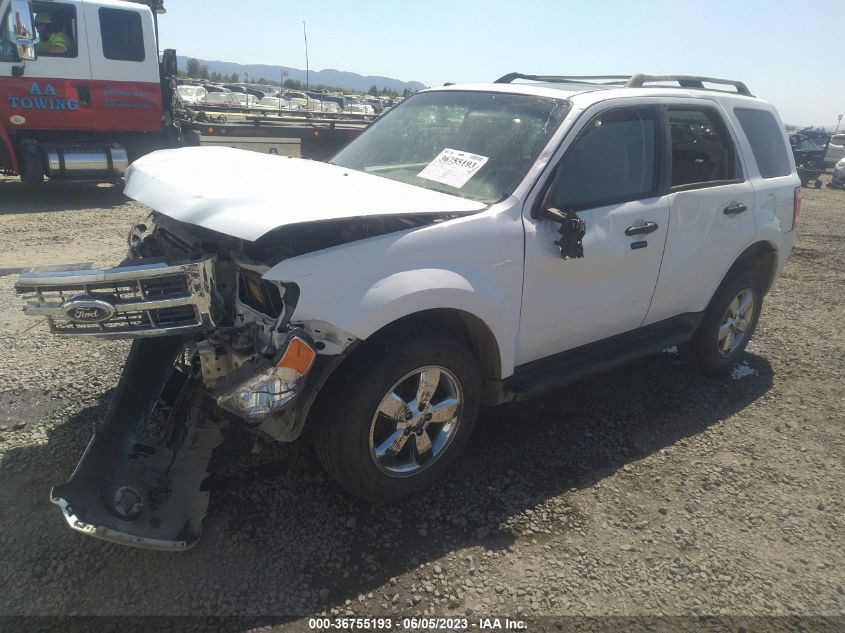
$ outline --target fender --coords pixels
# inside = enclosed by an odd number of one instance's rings
[[[350,243],[282,261],[263,275],[269,281],[295,283],[299,288],[299,299],[292,318],[294,322],[322,321],[362,339],[403,317],[425,310],[441,308],[462,310],[477,317],[487,325],[498,343],[501,360],[501,374],[504,378],[513,372],[522,288],[523,246],[522,225],[497,216],[519,211],[514,206],[502,211],[491,211],[424,227]]]
[[[0,140],[5,148],[10,160],[10,167],[14,175],[20,174],[16,155],[10,138],[4,126],[0,126]]]

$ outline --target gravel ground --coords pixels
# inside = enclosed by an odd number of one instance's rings
[[[128,348],[127,344],[50,338],[43,323],[23,317],[12,289],[16,274],[0,270],[0,333],[4,349],[0,380],[0,615],[224,615],[275,616],[338,615],[498,615],[525,618],[548,614],[598,616],[708,615],[845,616],[845,387],[845,192],[826,189],[805,191],[800,234],[792,259],[766,303],[757,335],[731,377],[709,379],[680,364],[673,352],[659,354],[528,403],[483,412],[474,441],[457,467],[432,490],[400,503],[375,507],[352,500],[325,475],[305,446],[259,444],[234,429],[213,461],[211,505],[200,544],[188,553],[174,554],[129,549],[70,532],[48,495],[51,484],[66,481],[86,446],[93,423],[103,412]],[[0,180],[0,269],[61,262],[115,263],[123,256],[126,230],[146,213],[114,188],[84,186],[53,188],[28,196],[18,183]]]

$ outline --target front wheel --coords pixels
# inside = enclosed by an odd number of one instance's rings
[[[317,452],[325,468],[342,486],[355,495],[370,501],[385,501],[410,495],[428,486],[453,464],[471,436],[480,405],[480,374],[474,358],[463,344],[448,337],[428,336],[407,342],[396,339],[374,346],[353,361],[353,365],[324,397],[330,399],[328,406],[323,407],[315,437]]]
[[[730,368],[745,349],[756,327],[762,306],[763,290],[759,275],[753,271],[743,271],[724,282],[712,300],[699,327],[690,341],[680,347],[682,355],[686,360],[708,373],[719,373]]]

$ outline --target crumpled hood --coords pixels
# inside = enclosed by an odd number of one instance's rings
[[[192,147],[157,151],[136,160],[127,170],[125,191],[126,195],[172,218],[252,242],[271,230],[289,224],[356,217],[425,214],[473,213],[486,208],[485,204],[325,163],[223,147]]]

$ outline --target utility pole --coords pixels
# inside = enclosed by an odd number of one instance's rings
[[[834,133],[838,132],[839,126],[843,117],[842,113],[838,115],[837,125]]]
[[[305,26],[305,22],[303,19],[303,31],[305,44],[306,64],[306,92],[309,88],[309,70],[308,49],[307,34]]]

